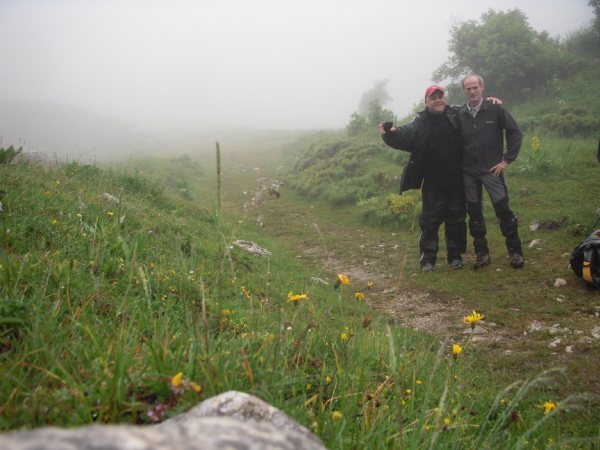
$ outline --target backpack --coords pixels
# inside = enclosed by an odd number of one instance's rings
[[[579,245],[573,250],[570,262],[570,266],[577,276],[583,279],[588,285],[600,288],[600,229],[596,229]]]

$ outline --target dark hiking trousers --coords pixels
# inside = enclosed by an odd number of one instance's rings
[[[455,259],[460,259],[462,254],[466,252],[466,206],[464,194],[464,188],[460,187],[442,190],[422,190],[422,213],[419,219],[421,234],[419,240],[419,246],[421,254],[421,266],[425,263],[435,264],[439,245],[438,233],[440,225],[444,223],[447,252],[447,261],[449,262]]]
[[[522,254],[522,246],[518,231],[518,222],[516,217],[509,207],[509,201],[507,189],[503,176],[495,176],[491,174],[475,175],[464,173],[465,192],[467,201],[467,208],[469,216],[469,231],[474,240],[474,250],[477,255],[489,254],[489,250],[486,237],[486,229],[483,211],[482,187],[485,186],[493,206],[496,216],[499,220],[501,233],[505,238],[505,242],[508,252]]]

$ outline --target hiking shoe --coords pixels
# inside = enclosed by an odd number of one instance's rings
[[[462,260],[463,259],[458,258],[454,259],[449,262],[450,268],[454,270],[458,269],[462,269],[464,265],[464,264]]]
[[[487,254],[480,254],[476,256],[476,260],[473,263],[473,269],[477,270],[478,269],[482,268],[490,264],[491,260],[489,254],[485,253]]]
[[[426,262],[421,265],[422,272],[431,272],[434,270],[434,266],[432,263]]]
[[[512,268],[517,269],[522,268],[524,265],[524,259],[522,255],[518,253],[514,252],[509,254],[509,261]]]

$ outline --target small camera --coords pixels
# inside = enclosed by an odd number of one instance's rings
[[[389,132],[393,126],[393,122],[384,122],[383,127],[383,128],[385,132]]]

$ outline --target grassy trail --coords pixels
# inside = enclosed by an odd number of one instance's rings
[[[599,351],[599,339],[590,336],[599,323],[600,297],[597,292],[584,289],[569,269],[564,243],[539,251],[526,249],[526,267],[522,270],[512,270],[505,259],[502,239],[496,225],[490,220],[489,232],[493,264],[482,271],[472,271],[467,264],[463,270],[453,271],[445,264],[444,253],[440,251],[437,271],[429,274],[420,273],[418,262],[418,224],[413,216],[399,226],[376,227],[363,224],[352,208],[335,209],[300,196],[283,186],[280,197],[264,195],[264,186],[277,179],[282,161],[269,152],[268,156],[253,155],[252,161],[261,160],[260,167],[231,170],[225,177],[225,208],[247,222],[254,222],[261,232],[284,243],[296,257],[320,267],[324,274],[347,273],[357,280],[375,282],[366,299],[368,305],[388,316],[392,322],[437,335],[458,339],[463,338],[467,327],[462,324],[462,318],[474,309],[487,316],[474,339],[480,348],[482,364],[496,381],[503,383],[554,367],[565,367],[570,381],[564,385],[565,392],[582,391],[600,393],[600,385],[597,374],[600,370],[600,358],[590,357]],[[534,236],[522,222],[521,231],[525,245],[538,236],[550,243],[560,239],[550,230]],[[559,290],[552,285],[557,277],[565,277],[569,284]],[[444,248],[442,230],[440,248]],[[467,263],[473,257],[467,254]]]

